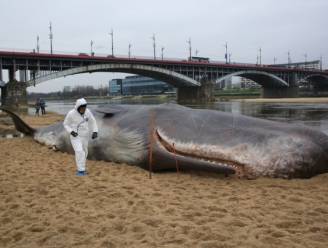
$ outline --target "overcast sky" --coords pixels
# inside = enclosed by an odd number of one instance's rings
[[[165,47],[164,57],[184,58],[188,57],[188,45],[186,41],[191,37],[193,50],[199,50],[199,56],[209,57],[214,60],[224,60],[224,43],[228,42],[229,51],[232,55],[231,59],[235,62],[248,62],[255,63],[259,48],[262,47],[262,63],[273,63],[273,58],[277,57],[277,63],[287,62],[287,52],[290,50],[292,61],[303,61],[306,53],[309,61],[323,57],[324,67],[328,67],[328,32],[327,28],[328,20],[328,0],[200,0],[167,0],[163,1],[147,0],[33,0],[26,1],[17,0],[0,0],[0,10],[2,23],[0,31],[0,49],[27,49],[31,50],[36,47],[36,36],[40,35],[40,50],[49,50],[49,21],[53,23],[54,45],[54,50],[62,52],[90,52],[90,41],[94,40],[94,53],[110,54],[110,37],[108,33],[114,28],[115,54],[128,55],[128,44],[132,43],[132,54],[140,56],[153,56],[151,35],[156,34],[158,56],[161,46]],[[61,90],[64,85],[91,84],[98,85],[105,85],[111,78],[122,77],[124,74],[112,73],[100,73],[96,74],[83,74],[50,81],[28,90],[39,92]]]

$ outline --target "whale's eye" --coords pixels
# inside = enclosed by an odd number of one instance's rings
[[[110,118],[114,116],[116,114],[112,113],[105,113],[104,116],[104,118]]]
[[[108,108],[104,107],[106,108],[100,108],[95,111],[102,114],[104,114],[104,118],[110,118],[117,114],[124,112],[125,112],[127,111],[120,106],[112,106]]]

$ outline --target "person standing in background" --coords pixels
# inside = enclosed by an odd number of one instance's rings
[[[45,109],[46,105],[45,101],[43,100],[45,99],[40,99],[40,106],[42,115],[45,115],[46,113]]]
[[[38,116],[39,116],[40,106],[40,98],[37,98],[36,102],[35,103],[35,115]]]

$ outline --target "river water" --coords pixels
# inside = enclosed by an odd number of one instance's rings
[[[186,105],[193,108],[203,108],[240,114],[277,121],[294,123],[303,124],[322,131],[328,135],[328,104],[294,103],[254,103],[233,101],[229,102],[217,102],[205,105]],[[96,99],[88,100],[89,106],[92,109],[100,105],[109,104],[157,104],[167,102],[173,102],[175,101],[159,98],[140,98],[136,99],[122,99],[118,100]],[[47,101],[47,110],[59,113],[60,114],[66,114],[74,105],[74,101],[68,101]],[[33,114],[34,109],[29,109],[29,113]]]

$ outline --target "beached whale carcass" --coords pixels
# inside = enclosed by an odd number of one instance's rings
[[[112,105],[95,109],[95,115],[99,128],[99,139],[89,142],[89,158],[130,164],[157,171],[176,169],[177,164],[181,170],[191,169],[195,170],[214,171],[226,174],[236,174],[247,177],[256,177],[260,176],[290,178],[297,177],[307,178],[317,174],[328,172],[328,138],[324,133],[302,126],[265,120],[212,110],[193,109],[174,104],[164,104],[160,105]],[[32,136],[39,142],[53,147],[64,152],[72,152],[69,136],[64,129],[61,122],[44,128],[34,129],[25,124],[19,117],[9,111],[7,111],[13,118],[16,127],[19,131]]]

